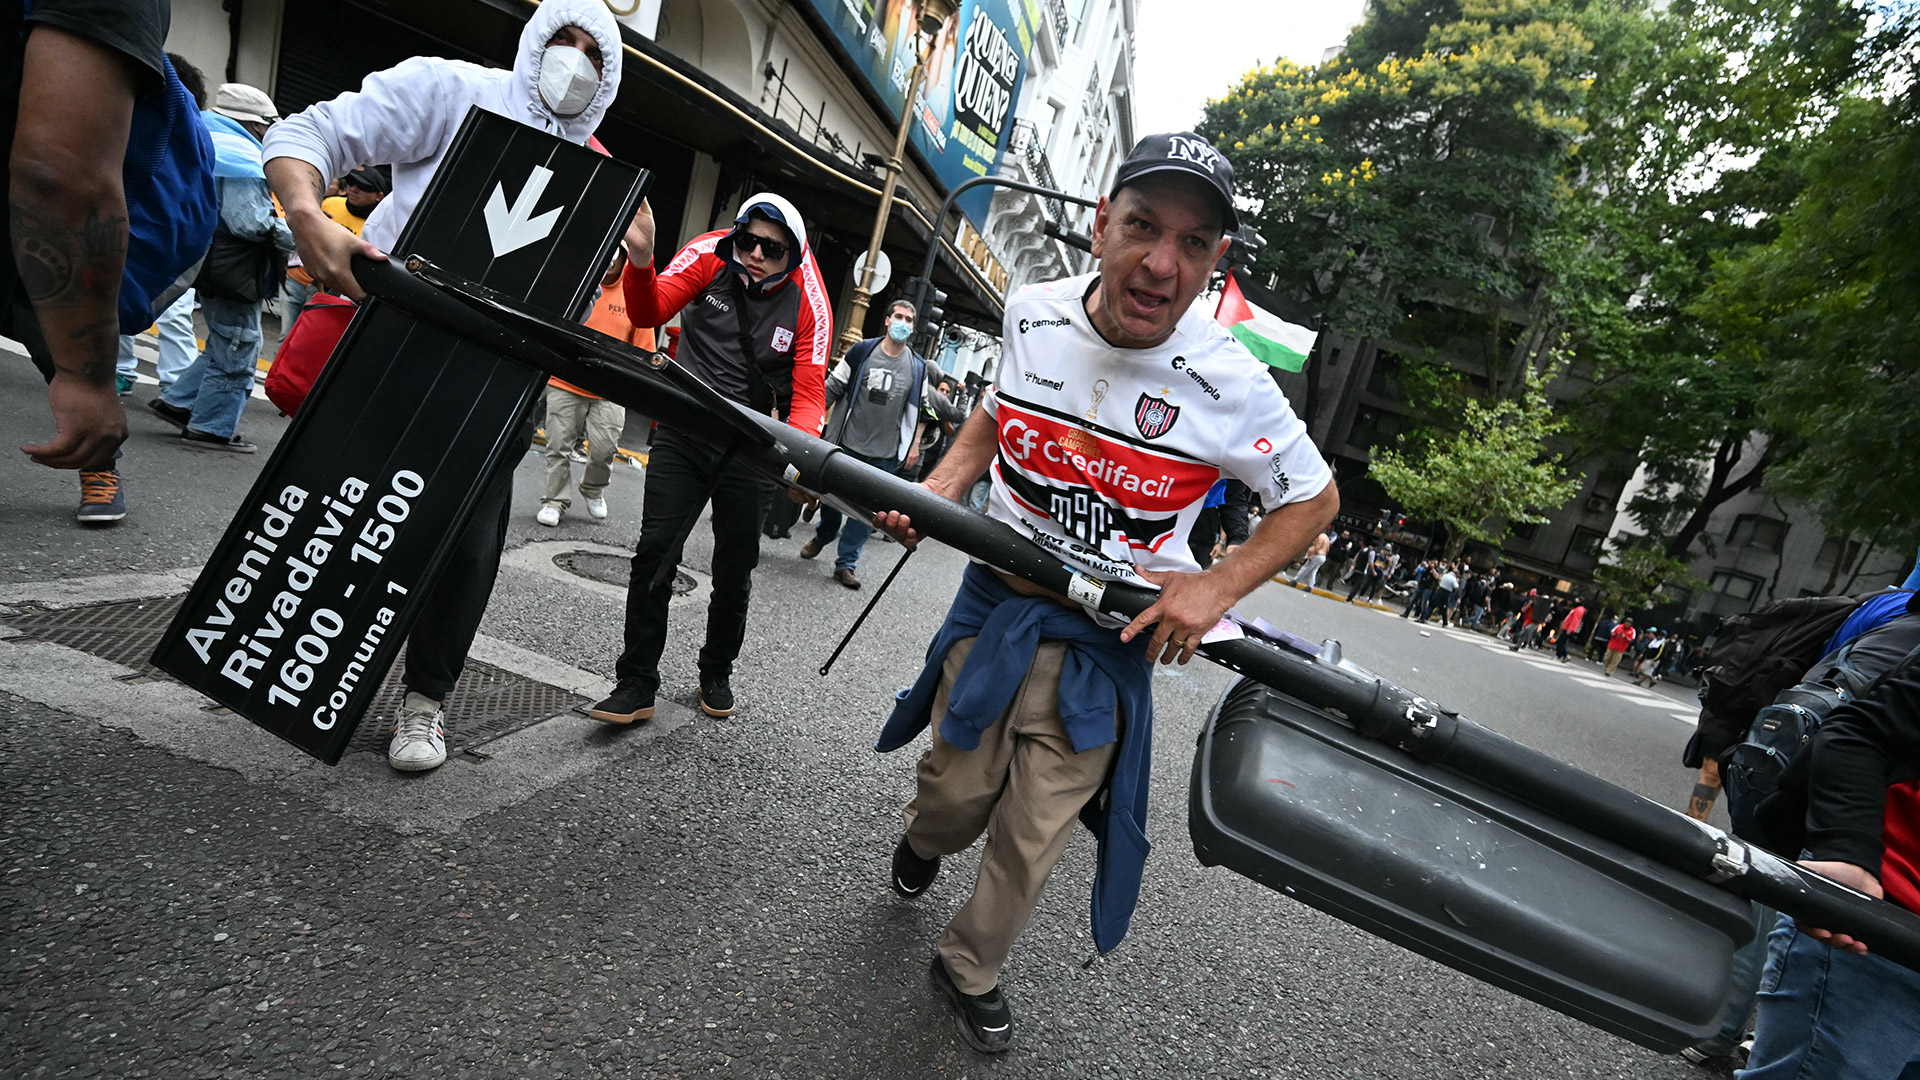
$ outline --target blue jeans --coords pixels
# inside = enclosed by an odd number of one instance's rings
[[[259,302],[244,302],[209,296],[201,298],[201,309],[208,326],[207,347],[161,396],[166,403],[192,411],[187,425],[193,430],[225,438],[233,437],[252,386],[262,339]]]
[[[1875,955],[1862,956],[1829,947],[1798,932],[1791,918],[1783,915],[1770,936],[1768,956],[1758,1001],[1758,1021],[1749,1066],[1736,1075],[1743,1080],[1912,1080],[1920,1075],[1920,974]]]
[[[159,343],[159,354],[156,363],[156,376],[164,393],[192,363],[199,352],[193,320],[193,315],[197,302],[195,290],[188,289],[160,315],[155,324]]]
[[[317,286],[298,282],[289,277],[284,284],[284,298],[281,308],[282,341],[291,329],[305,305],[317,291]]]
[[[870,520],[847,518],[829,504],[821,502],[815,540],[823,547],[838,535],[839,539],[835,562],[835,570],[854,570],[867,540],[874,529]],[[899,475],[900,462],[890,458],[872,458],[846,451],[848,455],[884,471]]]

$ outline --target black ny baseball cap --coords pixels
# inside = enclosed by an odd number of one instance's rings
[[[1148,175],[1175,170],[1204,180],[1217,194],[1224,211],[1224,226],[1227,233],[1237,232],[1240,227],[1233,199],[1233,171],[1230,162],[1204,138],[1190,131],[1148,135],[1139,141],[1118,168],[1110,195],[1116,195],[1125,186]]]

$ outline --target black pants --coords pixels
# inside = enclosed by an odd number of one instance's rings
[[[770,538],[783,538],[791,535],[791,530],[798,522],[802,507],[788,498],[782,497],[773,500],[763,526],[763,534]]]
[[[705,640],[698,659],[701,675],[728,675],[743,643],[752,584],[751,573],[758,561],[760,534],[773,495],[773,484],[734,464],[725,469],[709,497],[707,493],[723,454],[663,426],[656,432],[647,469],[641,531],[633,561],[627,600],[624,649],[615,667],[617,682],[656,691],[659,685],[658,664],[666,643],[672,573],[655,588],[649,587],[661,565],[677,566],[682,556],[679,534],[710,500],[714,541],[711,596]]]
[[[1204,507],[1197,516],[1189,537],[1190,550],[1201,569],[1208,569],[1212,562],[1212,550],[1219,539],[1220,529],[1219,509],[1215,507]]]
[[[512,499],[513,473],[533,440],[534,424],[531,411],[522,421],[516,443],[492,475],[468,523],[458,537],[429,593],[408,639],[404,681],[406,688],[443,703],[457,682],[487,606],[495,581],[506,536]]]

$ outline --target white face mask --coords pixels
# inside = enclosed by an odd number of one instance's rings
[[[539,91],[543,100],[556,115],[563,117],[577,116],[591,104],[599,85],[599,77],[592,62],[583,51],[570,46],[556,45],[544,49],[539,80]]]

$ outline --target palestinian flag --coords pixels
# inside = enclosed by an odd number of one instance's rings
[[[1269,365],[1285,371],[1298,372],[1303,370],[1316,338],[1316,332],[1304,326],[1290,323],[1250,302],[1243,293],[1233,274],[1228,274],[1216,315],[1216,321],[1227,328],[1256,358]]]

